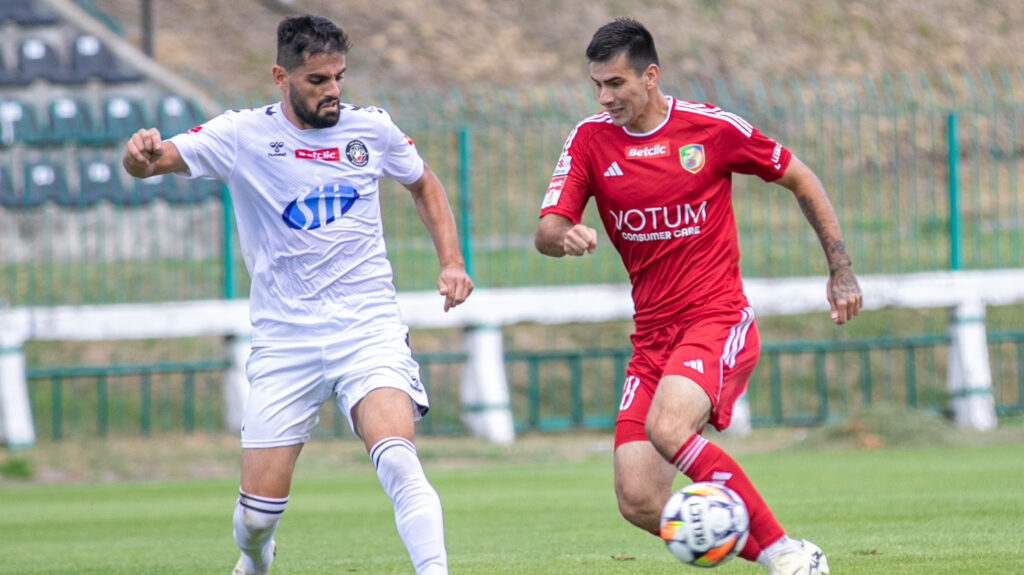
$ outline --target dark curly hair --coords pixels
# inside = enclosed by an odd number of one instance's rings
[[[337,53],[346,54],[351,47],[347,36],[337,25],[323,17],[308,14],[286,18],[278,25],[277,38],[278,45],[276,63],[290,72],[303,65],[309,56],[321,53]]]

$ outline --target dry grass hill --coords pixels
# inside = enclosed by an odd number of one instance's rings
[[[332,18],[344,28],[356,45],[349,58],[349,81],[391,85],[478,83],[511,85],[585,79],[584,49],[594,29],[616,16],[630,16],[643,21],[654,33],[662,59],[663,75],[730,75],[748,79],[755,75],[822,74],[860,75],[888,72],[1004,66],[1024,68],[1024,14],[1020,0],[789,0],[774,2],[755,0],[444,0],[433,1],[399,0],[161,0],[154,2],[157,31],[155,47],[157,61],[227,95],[267,89],[274,51],[276,23],[288,12],[312,12]],[[94,0],[96,5],[123,21],[125,37],[139,46],[140,0]]]

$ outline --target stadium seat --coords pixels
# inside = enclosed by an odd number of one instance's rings
[[[119,96],[109,98],[103,103],[103,135],[106,140],[113,143],[119,143],[125,141],[134,133],[140,129],[150,126],[142,101]]]
[[[42,38],[34,37],[28,37],[23,39],[19,47],[18,58],[18,69],[21,75],[29,81],[40,79],[56,83],[74,84],[84,82],[84,78],[78,77],[62,64],[54,47]]]
[[[6,65],[6,61],[2,50],[0,50],[0,87],[11,86],[25,86],[31,83],[31,80],[23,75],[17,68],[10,68]]]
[[[9,207],[18,196],[11,174],[7,167],[3,165],[0,165],[0,206]]]
[[[11,207],[24,208],[30,208],[39,206],[48,201],[55,200],[61,196],[67,196],[68,190],[66,177],[63,166],[58,162],[47,159],[25,161],[24,166],[23,192],[14,198],[15,202]]]
[[[195,103],[178,96],[173,95],[161,98],[157,104],[157,126],[163,136],[167,138],[177,134],[185,132],[204,122],[203,116]]]
[[[73,42],[71,48],[71,72],[75,75],[86,79],[91,78],[98,78],[108,83],[125,82],[133,82],[141,80],[143,76],[138,72],[121,65],[109,48],[97,37],[89,34],[84,34],[77,37]]]
[[[39,122],[36,111],[34,107],[20,101],[13,100],[0,101],[0,145],[9,146],[19,142],[34,144],[44,143],[48,138]]]
[[[220,185],[216,180],[199,178],[185,180],[177,183],[173,190],[170,189],[164,190],[161,196],[168,204],[175,205],[181,205],[202,203],[210,198],[219,197],[220,191]]]
[[[95,204],[101,200],[106,199],[116,203],[124,196],[124,187],[122,183],[120,163],[103,156],[95,154],[90,155],[80,154],[78,158],[79,192],[76,197],[67,198],[70,204],[61,203],[62,198],[56,198],[60,205],[90,206]]]
[[[56,14],[42,7],[34,0],[0,0],[0,24],[7,20],[12,20],[22,26],[31,26],[56,24],[59,20]]]
[[[103,141],[102,134],[96,130],[91,111],[85,101],[74,98],[63,97],[51,100],[47,107],[49,118],[49,134],[56,140],[66,142],[99,143]]]
[[[150,203],[159,197],[173,197],[177,195],[177,187],[184,184],[181,179],[171,174],[165,174],[143,179],[134,178],[134,189],[130,192],[126,189],[119,197],[110,197],[110,201],[118,205],[127,207],[145,205]]]

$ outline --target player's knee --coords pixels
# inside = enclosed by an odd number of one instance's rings
[[[693,433],[687,433],[686,423],[670,417],[649,415],[645,422],[645,433],[648,439],[663,456],[671,458],[673,454],[667,452],[672,451],[673,447],[678,448],[680,437],[687,437]]]
[[[665,459],[671,460],[675,453],[686,440],[702,428],[703,422],[690,421],[686,418],[682,418],[677,415],[664,412],[655,413],[653,409],[645,421],[645,433],[648,439]]]
[[[660,506],[644,490],[634,490],[624,486],[616,485],[616,493],[620,514],[628,521],[634,525],[653,533],[657,533],[660,521]]]

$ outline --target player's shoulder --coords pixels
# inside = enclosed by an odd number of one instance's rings
[[[583,144],[615,128],[610,115],[606,112],[602,112],[587,117],[580,121],[573,129],[568,136],[566,144],[567,147],[573,144]]]
[[[697,127],[710,131],[730,129],[735,129],[745,136],[750,137],[754,130],[753,126],[739,115],[724,110],[712,104],[687,101],[674,98],[672,102],[672,117],[677,121],[685,121]]]
[[[383,124],[392,122],[391,116],[387,110],[376,106],[360,106],[353,104],[344,102],[340,104],[340,114],[346,118],[355,121],[362,121],[373,124]]]
[[[583,131],[589,133],[598,133],[602,131],[615,128],[611,115],[606,111],[589,116],[578,122],[575,128],[576,131]]]

